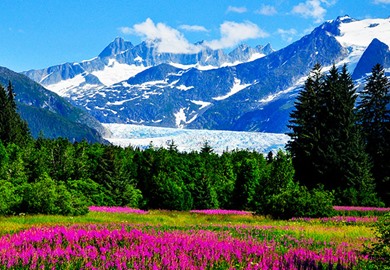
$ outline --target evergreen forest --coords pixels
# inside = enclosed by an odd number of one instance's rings
[[[108,144],[81,142],[71,142],[64,138],[48,139],[41,136],[35,139],[31,136],[26,122],[21,119],[17,111],[12,83],[6,87],[0,86],[0,195],[0,215],[13,215],[23,213],[44,214],[79,215],[88,213],[88,206],[127,206],[144,209],[190,210],[195,209],[226,209],[245,210],[282,219],[294,217],[318,217],[332,215],[333,205],[370,206],[390,206],[390,171],[389,164],[390,144],[389,82],[382,66],[376,64],[363,89],[358,93],[346,66],[338,69],[334,66],[325,75],[318,64],[312,70],[297,98],[290,120],[290,139],[285,150],[265,155],[247,150],[235,150],[217,155],[206,141],[199,151],[189,152],[179,152],[174,142],[170,141],[166,148],[155,148],[152,143],[146,150],[131,146],[124,148]]]

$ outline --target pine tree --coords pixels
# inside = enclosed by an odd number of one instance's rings
[[[320,123],[318,122],[319,106],[319,95],[322,91],[324,78],[321,72],[321,68],[320,64],[316,64],[310,73],[308,78],[305,83],[303,90],[299,94],[295,103],[295,110],[293,110],[290,116],[290,124],[288,127],[293,131],[287,135],[290,135],[290,140],[287,144],[287,150],[291,152],[294,167],[296,172],[296,178],[302,183],[308,186],[314,186],[318,183],[317,172],[314,166],[314,162],[316,153],[314,150],[318,144],[320,139],[318,131]]]
[[[14,143],[19,145],[23,145],[27,143],[31,137],[27,124],[24,120],[23,121],[17,112],[16,102],[15,102],[13,88],[10,81],[6,91],[0,84],[0,138],[5,145],[9,143]]]
[[[260,180],[261,176],[261,172],[257,163],[255,159],[247,158],[243,160],[238,173],[234,189],[233,197],[234,205],[235,209],[250,210],[254,210],[255,201],[254,203],[256,193]]]
[[[15,95],[13,91],[13,87],[11,83],[11,81],[9,81],[9,83],[7,87],[7,91],[8,101],[11,108],[16,111],[16,108]]]
[[[361,99],[358,105],[359,117],[359,122],[362,128],[366,145],[366,149],[373,163],[372,173],[376,181],[378,194],[384,200],[386,204],[390,205],[390,193],[389,189],[390,177],[390,167],[389,163],[390,157],[390,144],[389,140],[390,136],[390,111],[389,107],[390,99],[390,83],[385,74],[383,67],[379,63],[372,68],[372,74],[368,77],[367,82],[361,95]]]
[[[297,172],[297,179],[304,184],[312,187],[318,184],[323,184],[328,190],[337,190],[340,195],[340,203],[358,204],[363,203],[367,205],[376,204],[374,184],[370,171],[370,165],[367,155],[364,151],[364,145],[360,131],[356,124],[356,113],[355,109],[356,93],[351,77],[344,64],[340,72],[334,65],[326,76],[322,77],[317,65],[307,80],[296,104],[296,110],[292,112],[290,121],[293,132],[289,134],[292,140],[287,144],[292,156],[294,166]],[[364,188],[364,193],[360,193]],[[349,192],[345,192],[348,188]]]

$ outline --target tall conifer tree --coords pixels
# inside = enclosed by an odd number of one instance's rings
[[[361,99],[358,105],[359,115],[359,122],[362,128],[366,145],[366,149],[373,163],[373,175],[376,181],[378,193],[388,206],[390,203],[390,191],[389,187],[390,183],[390,166],[389,162],[390,158],[390,103],[390,83],[385,74],[383,67],[379,63],[372,68],[372,74],[368,77],[367,82],[361,95]]]
[[[356,125],[356,113],[354,108],[356,97],[354,86],[350,75],[345,64],[340,72],[334,65],[325,77],[321,77],[318,66],[313,69],[315,76],[310,75],[306,82],[305,87],[298,98],[296,105],[296,110],[292,112],[290,121],[293,132],[289,134],[292,140],[288,144],[288,148],[291,152],[295,168],[297,172],[297,179],[306,185],[311,186],[322,183],[328,189],[338,191],[340,203],[357,204],[363,204],[368,205],[377,203],[375,195],[373,179],[370,172],[370,166],[359,129]]]
[[[315,148],[318,144],[320,139],[318,131],[319,123],[318,124],[319,104],[319,95],[323,87],[323,77],[320,64],[316,64],[311,71],[302,91],[299,94],[295,103],[295,110],[293,110],[290,116],[290,123],[289,127],[293,131],[287,135],[289,135],[291,139],[287,144],[287,148],[291,153],[296,174],[296,178],[305,185],[310,186],[314,186],[318,183],[316,178],[318,174],[314,166],[314,161],[316,158]]]
[[[14,96],[13,87],[10,81],[6,90],[0,84],[0,138],[5,145],[9,143],[15,143],[19,145],[23,145],[29,140],[31,136],[26,122],[21,118],[17,112],[17,108]]]

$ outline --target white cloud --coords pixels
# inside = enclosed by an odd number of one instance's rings
[[[316,23],[322,22],[327,11],[322,5],[324,4],[328,6],[334,5],[336,1],[334,0],[326,1],[328,0],[306,0],[306,2],[302,2],[297,5],[293,7],[292,12],[293,13],[301,15],[305,18],[314,18]]]
[[[390,4],[390,0],[374,0],[374,3],[377,4]]]
[[[190,43],[184,36],[184,35],[177,30],[166,25],[167,24],[159,23],[155,24],[149,17],[146,21],[139,24],[135,24],[131,29],[124,28],[121,30],[128,30],[132,33],[140,36],[146,38],[146,41],[151,42],[156,42],[157,49],[159,52],[172,53],[193,53],[197,52],[201,49],[195,45]]]
[[[277,11],[275,7],[273,6],[267,5],[263,5],[260,9],[255,12],[262,15],[271,16],[277,14]]]
[[[187,31],[194,32],[209,32],[205,27],[197,25],[180,25],[179,28]]]
[[[123,34],[128,35],[133,34],[133,32],[132,28],[128,27],[119,27],[119,31]]]
[[[229,6],[227,10],[227,12],[243,13],[247,12],[247,8],[245,7],[239,7]]]
[[[293,28],[287,29],[280,29],[280,27],[277,31],[277,32],[282,38],[284,40],[288,42],[290,42],[294,39],[292,38],[298,34],[297,30]]]
[[[268,36],[268,33],[267,33],[261,29],[255,24],[249,21],[242,23],[228,21],[223,23],[220,27],[221,38],[217,40],[207,41],[206,40],[205,44],[213,49],[217,49],[230,48],[235,46],[245,40],[259,38]]]

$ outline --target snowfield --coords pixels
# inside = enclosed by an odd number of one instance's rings
[[[230,151],[237,149],[245,149],[252,150],[266,154],[270,151],[276,152],[279,149],[283,149],[289,138],[286,134],[269,133],[253,132],[223,131],[215,130],[198,130],[184,129],[166,128],[145,126],[126,124],[102,124],[113,133],[111,137],[105,139],[114,144],[120,146],[125,147],[130,145],[142,148],[147,148],[151,143],[156,147],[163,147],[167,148],[169,143],[173,140],[179,151],[186,152],[195,151],[199,151],[206,141],[213,149],[215,153],[220,154],[227,150]]]

